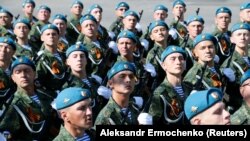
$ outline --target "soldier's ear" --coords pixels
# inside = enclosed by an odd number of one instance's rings
[[[110,80],[108,80],[107,85],[112,91],[113,88],[113,84],[112,79]]]

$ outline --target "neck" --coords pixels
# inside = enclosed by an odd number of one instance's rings
[[[133,62],[134,61],[134,57],[132,53],[130,54],[129,54],[125,56],[121,56],[122,59],[129,62]]]
[[[235,49],[241,56],[248,56],[248,49],[249,48],[245,47],[244,48],[236,46]]]
[[[169,73],[167,73],[166,78],[168,81],[173,87],[181,85],[182,79],[181,74],[179,75],[173,75]]]
[[[0,61],[0,69],[1,67],[4,71],[10,66],[10,62],[12,61],[8,60],[3,60],[5,61]]]
[[[54,45],[51,46],[45,45],[45,49],[52,53],[53,54],[57,53],[57,51],[56,47],[52,46]]]
[[[159,46],[163,48],[166,48],[167,46],[167,39],[162,41],[156,42],[155,40],[155,43]]]
[[[19,90],[23,91],[29,96],[33,96],[35,91],[34,90],[34,85],[32,85],[24,88],[18,87]]]
[[[113,89],[112,93],[112,97],[117,104],[122,108],[127,108],[129,104],[129,95],[127,94],[116,93]]]
[[[88,37],[86,35],[87,40],[92,41],[96,41],[97,39],[97,37],[96,36]]]
[[[183,16],[183,13],[181,17],[175,16],[175,20],[178,21],[178,19],[179,19],[179,22],[183,22],[184,21],[184,16]],[[179,18],[180,18],[180,19]]]
[[[68,123],[67,120],[64,124],[65,129],[74,137],[77,138],[77,137],[81,137],[85,132],[85,130],[80,128],[73,127],[71,123]]]
[[[228,31],[228,28],[224,28],[216,27],[223,33],[224,33]]]
[[[78,78],[83,79],[85,79],[87,76],[86,71],[84,70],[77,72],[72,70],[72,74]]]
[[[21,38],[17,37],[16,40],[17,38],[17,43],[20,45],[27,45],[28,43],[28,38]]]
[[[33,17],[32,13],[25,13],[25,16],[29,18],[30,19],[34,18]]]

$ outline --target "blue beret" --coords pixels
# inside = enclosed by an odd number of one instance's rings
[[[194,16],[189,16],[187,20],[187,25],[194,21],[197,21],[202,23],[203,25],[205,23],[203,18],[200,16],[196,15]]]
[[[124,30],[122,31],[121,31],[117,37],[117,41],[121,38],[128,38],[132,40],[136,43],[137,43],[137,39],[136,35],[132,32],[128,30]]]
[[[248,30],[249,32],[250,30],[250,25],[246,23],[237,23],[233,25],[231,29],[231,33],[232,33],[237,30],[244,29]]]
[[[51,9],[46,5],[41,5],[38,10],[39,11],[43,9],[49,11],[47,12],[51,13]]]
[[[22,56],[18,58],[13,62],[12,61],[11,68],[11,74],[12,74],[15,67],[19,65],[24,64],[30,66],[35,72],[36,68],[35,65],[30,59],[25,56]]]
[[[91,98],[91,94],[89,90],[78,87],[69,87],[71,88],[67,88],[61,91],[58,95],[55,100],[55,105],[57,110],[60,110],[68,107],[86,99]]]
[[[93,9],[97,8],[101,10],[102,13],[103,11],[103,10],[101,6],[97,4],[95,4],[91,5],[91,6],[88,10],[89,15]]]
[[[30,30],[31,28],[30,21],[27,19],[18,19],[14,22],[13,27],[15,27],[17,23],[22,23],[26,25],[26,27],[27,25]]]
[[[244,3],[240,6],[240,10],[249,9],[250,9],[250,3]]]
[[[203,41],[211,41],[215,44],[213,45],[217,45],[217,43],[216,39],[212,34],[208,33],[204,33],[202,34],[198,34],[200,35],[196,36],[193,42],[193,48],[195,48],[195,46],[199,43]]]
[[[117,4],[115,9],[117,10],[117,9],[121,7],[125,7],[128,11],[130,7],[129,6],[126,2],[121,2]]]
[[[0,8],[0,13],[5,13],[9,15],[11,17],[13,17],[13,14],[6,9],[2,8],[1,10]]]
[[[139,19],[139,18],[138,14],[134,11],[129,10],[125,12],[123,16],[124,18],[128,16],[133,16],[137,18],[138,21]]]
[[[136,76],[136,69],[134,65],[128,62],[125,62],[121,61],[116,63],[115,63],[113,67],[108,71],[107,75],[109,80],[116,74],[122,71],[130,71],[134,73]]]
[[[84,7],[83,3],[79,0],[74,0],[71,6],[71,7],[76,4],[80,5],[82,9]]]
[[[66,50],[66,57],[68,57],[72,52],[76,51],[80,51],[84,52],[87,57],[88,53],[88,52],[84,45],[80,44],[76,44],[71,46]]]
[[[97,22],[96,18],[92,15],[91,14],[87,14],[83,16],[82,16],[80,20],[80,24],[81,24],[86,20],[90,20],[95,22],[96,24]]]
[[[250,69],[248,69],[242,76],[240,80],[240,85],[242,85],[246,80],[250,78]]]
[[[155,21],[151,23],[150,24],[149,29],[149,33],[151,33],[154,28],[158,26],[164,26],[168,31],[169,28],[167,24],[163,21],[162,20],[158,20],[156,21]]]
[[[14,49],[12,50],[16,50],[16,46],[14,41],[9,37],[0,37],[0,43],[5,43],[9,45]]]
[[[41,30],[41,35],[45,30],[50,29],[56,30],[59,35],[59,30],[56,25],[52,24],[47,24],[43,26]]]
[[[163,62],[167,56],[173,53],[181,53],[182,54],[184,58],[186,58],[186,54],[187,55],[184,49],[178,46],[172,45],[169,46],[165,49],[161,55],[161,61]]]
[[[228,13],[231,17],[232,15],[232,13],[230,9],[226,7],[221,7],[216,10],[216,15],[220,13]]]
[[[67,22],[67,20],[65,16],[61,14],[56,14],[55,16],[54,14],[52,21],[54,21],[56,19],[60,19],[64,21],[66,24]]]
[[[177,0],[173,3],[173,7],[175,7],[177,5],[183,5],[181,6],[186,7],[186,5],[183,0]]]
[[[23,0],[22,6],[24,7],[26,4],[31,3],[33,6],[34,8],[36,6],[35,2],[32,0]]]
[[[209,108],[218,102],[222,101],[223,94],[220,89],[215,88],[211,88],[207,90],[199,91],[195,92],[188,96],[184,104],[184,109],[186,116],[189,119],[187,120],[191,120],[193,117]]]
[[[158,10],[162,10],[166,12],[168,12],[168,8],[163,5],[156,5],[154,9],[154,12]]]

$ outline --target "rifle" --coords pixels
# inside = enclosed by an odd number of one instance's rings
[[[138,22],[139,23],[141,19],[143,14],[143,10],[142,9],[139,13],[139,17]]]
[[[197,17],[198,16],[200,9],[201,8],[197,8],[196,13]]]
[[[20,14],[16,15],[18,16],[15,16],[15,20],[17,20],[20,16]]]
[[[195,90],[200,90],[202,82],[202,80],[204,76],[206,68],[207,68],[208,62],[205,62],[204,68],[203,66],[202,69],[202,73],[200,77],[197,81],[195,85],[194,91]]]

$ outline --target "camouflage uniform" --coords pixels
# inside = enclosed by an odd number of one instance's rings
[[[110,26],[109,31],[115,32],[113,33],[117,36],[115,36],[116,38],[122,29],[123,28],[122,17],[118,17]],[[117,38],[113,39],[116,40],[116,39]]]
[[[14,41],[15,37],[14,33],[11,32],[6,29],[5,27],[1,26],[0,27],[0,37],[9,37],[13,39]]]
[[[17,43],[16,44],[16,51],[14,55],[16,57],[25,56],[31,59],[33,59],[33,57],[34,57],[36,53],[31,46],[28,45],[29,48],[25,48],[21,45]]]
[[[23,19],[27,19],[32,27],[37,21],[38,23],[38,19],[34,16],[32,16],[32,19],[29,19],[29,17],[25,16],[24,15]]]
[[[101,41],[105,44],[108,44],[111,39],[110,38],[107,30],[104,26],[100,25],[99,24],[98,29],[97,39]]]
[[[50,102],[54,99],[47,97],[47,95],[40,93],[36,91],[35,93],[38,97],[41,103],[42,104],[39,104],[30,98],[23,90],[19,89],[14,93],[14,98],[0,125],[0,130],[3,131],[9,131],[13,140],[33,140],[31,139],[52,140],[53,136],[49,135],[49,131],[50,122],[49,120],[52,115],[52,109],[50,105]],[[24,124],[24,120],[26,120],[32,130],[37,131],[41,128],[43,129],[40,132],[36,133],[31,133],[28,129],[26,125]],[[25,119],[23,119],[20,113],[23,113]]]
[[[75,141],[76,139],[66,130],[64,126],[61,126],[60,131],[58,135],[53,141]],[[95,131],[93,130],[85,130],[85,131],[90,137],[90,141],[94,141],[95,139]]]
[[[185,95],[184,98],[185,99],[181,98],[168,81],[169,80],[165,79],[164,80],[155,90],[153,95],[151,104],[150,105],[149,114],[153,116],[153,123],[154,125],[173,124],[186,124],[190,123],[186,120],[183,110],[184,112],[184,102],[187,96],[188,96],[192,89],[193,88],[184,83],[182,83],[182,87]]]
[[[66,20],[68,21],[67,26],[67,37],[66,37],[69,43],[69,45],[71,45],[75,44],[79,35],[81,31],[80,18],[78,19],[77,17],[73,16],[68,19]]]
[[[243,102],[242,106],[232,115],[230,116],[231,124],[234,125],[249,125],[250,123],[250,109],[248,105],[244,102]]]
[[[128,107],[127,108],[127,113],[131,112],[131,117],[130,117],[122,112],[120,106],[118,106],[112,97],[111,97],[108,102],[106,106],[101,110],[97,117],[96,122],[95,120],[95,125],[138,125],[137,116],[138,118],[139,113],[138,109],[130,102]]]

